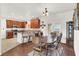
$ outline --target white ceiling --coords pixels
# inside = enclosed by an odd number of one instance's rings
[[[38,17],[37,16],[39,17],[42,13],[44,10],[44,8],[47,8],[49,13],[52,14],[66,11],[73,10],[74,9],[76,4],[70,3],[8,3],[10,4],[6,3],[8,4],[3,3],[5,4],[0,4],[1,8],[2,15],[5,16],[14,16],[19,17],[17,16],[22,17],[29,17],[27,18],[34,16]]]

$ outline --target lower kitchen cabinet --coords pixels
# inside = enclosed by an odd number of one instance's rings
[[[13,38],[13,32],[11,30],[10,32],[6,32],[6,38],[8,39]]]

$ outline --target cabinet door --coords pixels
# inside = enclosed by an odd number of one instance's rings
[[[25,22],[21,22],[21,27],[24,28],[25,28]]]
[[[19,28],[21,28],[21,22],[17,21],[16,22],[16,26]]]
[[[40,20],[36,19],[32,19],[34,20],[31,20],[31,28],[40,28]]]
[[[15,25],[19,28],[25,28],[26,22],[16,21],[10,20],[6,20],[6,24],[7,28],[13,28],[13,25]]]
[[[20,22],[18,21],[16,21],[16,25],[19,29],[20,27]]]
[[[18,27],[21,28],[25,28],[25,23],[23,22],[18,22]]]
[[[13,26],[13,21],[11,20],[6,20],[6,27],[8,28],[12,28]]]
[[[17,21],[13,21],[13,25],[16,25],[17,27]]]
[[[19,22],[19,27],[22,28],[23,28],[23,22]]]
[[[13,32],[6,32],[6,38],[8,39],[13,38]]]

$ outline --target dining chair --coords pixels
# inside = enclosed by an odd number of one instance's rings
[[[33,51],[35,52],[33,53],[34,56],[37,51],[38,55],[42,56],[42,55],[46,55],[45,51],[47,51],[45,49],[47,47],[45,46],[46,44],[45,42],[46,40],[45,41],[43,37],[36,37],[33,39],[33,44],[34,44]],[[43,40],[42,40],[43,39]],[[44,53],[44,54],[43,54]]]
[[[56,50],[58,48],[61,42],[62,37],[62,33],[60,33],[60,34],[57,38],[57,43]]]
[[[50,33],[52,40],[53,41],[54,41],[56,37],[56,32],[52,32]]]
[[[48,44],[47,49],[49,56],[53,55],[51,54],[54,53],[56,50],[56,56],[59,51],[58,52],[58,48],[59,48],[62,36],[62,34],[61,34],[55,38],[57,39],[51,43]]]

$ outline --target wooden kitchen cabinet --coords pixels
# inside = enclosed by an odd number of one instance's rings
[[[6,38],[8,39],[13,38],[13,32],[11,30],[10,32],[6,32]]]
[[[13,25],[17,25],[17,21],[13,21]]]
[[[6,20],[6,27],[9,28],[13,28],[13,26],[16,26],[18,28],[25,28],[26,22],[16,21],[10,20]]]
[[[25,21],[16,21],[16,19],[7,19],[6,22],[6,27],[9,28],[14,28],[12,27],[21,28],[25,28],[25,25],[28,23]]]
[[[11,20],[6,20],[6,27],[8,28],[12,28],[13,26],[13,21]]]
[[[23,22],[17,21],[16,24],[17,27],[20,28],[25,28],[25,23]]]
[[[26,26],[27,22],[25,22],[13,20],[6,20],[6,26],[7,28],[11,28],[12,29],[10,31],[6,31],[6,38],[8,39],[13,38],[14,33],[13,35],[14,32],[11,31],[15,31],[17,30],[12,30],[14,28],[19,28],[17,29],[21,28],[25,28],[25,24]]]
[[[20,22],[18,21],[16,21],[16,24],[17,28],[20,28]]]
[[[21,27],[19,28],[23,28],[23,24],[24,26],[23,22],[20,22],[19,26]]]
[[[31,28],[40,28],[40,19],[32,19],[31,22]]]
[[[25,22],[21,22],[21,27],[24,28],[25,28]]]

